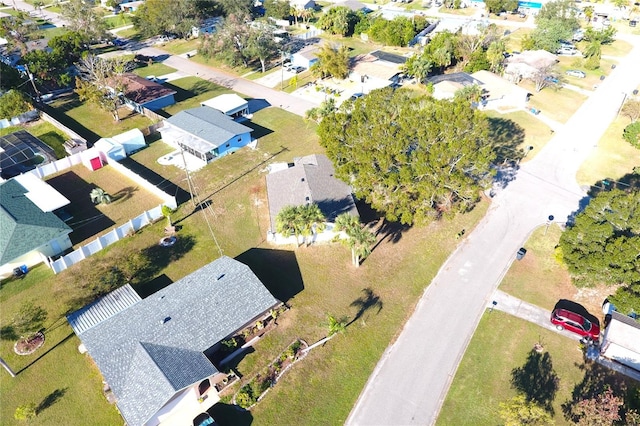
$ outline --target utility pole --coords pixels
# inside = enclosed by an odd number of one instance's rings
[[[12,377],[16,377],[16,375],[11,368],[7,365],[5,361],[0,357],[0,365],[6,369]]]
[[[40,93],[37,88],[35,84],[34,77],[33,75],[28,68],[28,67],[25,63],[25,69],[29,78],[30,82],[31,81],[36,97],[37,102],[40,102],[41,100]]]

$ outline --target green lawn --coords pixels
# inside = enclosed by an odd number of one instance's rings
[[[564,77],[566,83],[574,85],[587,90],[591,90],[600,83],[601,76],[607,76],[611,73],[612,67],[616,62],[609,59],[602,59],[600,62],[600,67],[594,70],[589,70],[584,67],[585,60],[581,57],[576,57],[558,56],[559,61],[558,66],[559,71]],[[570,69],[573,69],[582,71],[586,73],[586,78],[578,78],[565,75],[566,70]]]
[[[551,358],[553,369],[559,378],[559,386],[553,402],[554,419],[557,425],[572,424],[563,415],[562,404],[582,399],[583,392],[602,388],[605,383],[612,386],[617,395],[625,396],[620,387],[638,388],[638,384],[612,371],[589,362],[585,363],[577,342],[528,322],[496,310],[492,312],[486,311],[467,349],[456,374],[438,420],[437,425],[478,425],[501,424],[498,415],[499,404],[517,394],[511,386],[511,370],[523,365],[528,354],[535,343],[541,343]],[[572,285],[566,268],[555,261],[555,250],[563,229],[555,224],[548,227],[543,225],[534,231],[524,246],[527,250],[526,257],[513,263],[500,284],[501,291],[551,311],[559,299],[570,299],[581,304],[591,312],[599,316],[602,301],[609,293],[609,288],[591,288],[583,292]],[[528,391],[540,389],[537,384],[532,383]],[[531,377],[541,377],[539,373],[531,372]]]
[[[510,33],[504,40],[506,45],[506,49],[508,52],[519,51],[523,51],[521,43],[523,38],[528,35],[532,32],[532,28],[519,28],[517,29],[509,29]]]
[[[537,342],[543,343],[545,353],[551,357],[552,368],[559,378],[558,389],[553,401],[554,419],[557,425],[574,424],[564,420],[561,404],[571,399],[573,390],[582,380],[585,375],[583,358],[577,342],[523,320],[498,311],[485,313],[473,337],[456,374],[437,421],[437,425],[487,425],[502,424],[498,415],[499,404],[516,395],[516,391],[510,385],[512,369],[525,365],[526,357]]]
[[[157,62],[150,65],[146,65],[135,69],[133,72],[138,75],[142,77],[152,76],[160,76],[172,73],[177,71],[176,69],[166,65],[162,63]]]
[[[125,29],[121,30],[118,30],[116,35],[119,37],[129,39],[133,39],[138,38],[139,34],[138,30],[132,27],[132,28]]]
[[[569,119],[587,98],[586,96],[568,89],[555,90],[550,87],[545,88],[539,92],[536,92],[535,87],[531,82],[523,80],[519,85],[528,90],[531,94],[528,107],[532,107],[537,109],[547,116],[559,122],[564,123]]]
[[[490,110],[484,112],[489,116],[491,127],[491,138],[498,151],[499,160],[514,159],[521,158],[522,163],[528,161],[535,157],[551,138],[552,134],[551,129],[545,124],[527,112],[519,111],[503,114]],[[530,146],[534,149],[528,150]]]
[[[623,57],[627,55],[631,51],[633,47],[631,44],[624,40],[615,40],[613,43],[609,44],[602,45],[602,55],[609,56],[614,56]]]
[[[111,29],[117,28],[129,25],[131,25],[133,21],[133,15],[129,14],[121,14],[117,15],[113,15],[108,17],[103,18],[108,28]]]
[[[293,309],[278,319],[279,326],[256,345],[255,352],[244,358],[236,368],[246,378],[250,378],[297,336],[313,343],[325,334],[324,322],[328,313],[353,317],[355,310],[351,305],[369,287],[383,303],[383,309],[366,311],[361,319],[349,326],[344,336],[338,336],[324,347],[316,349],[302,362],[296,365],[252,412],[255,424],[283,424],[290,419],[307,424],[338,424],[344,421],[380,356],[409,314],[422,292],[456,244],[455,235],[462,229],[472,229],[488,207],[484,203],[469,214],[423,228],[393,227],[379,236],[383,240],[359,269],[352,268],[348,249],[336,243],[301,248],[292,251],[290,247],[271,247],[264,242],[268,224],[264,169],[269,161],[289,161],[300,155],[322,152],[315,129],[297,116],[275,108],[268,108],[254,114],[251,124],[260,138],[256,150],[245,149],[213,162],[192,176],[201,200],[211,199],[215,217],[213,231],[224,253],[249,264],[277,296],[289,303]],[[62,316],[72,305],[78,290],[70,286],[72,279],[101,257],[156,245],[165,223],[160,221],[54,277],[44,265],[35,269],[23,280],[4,283],[0,289],[0,327],[7,325],[21,301],[35,299],[44,303],[49,313],[46,345],[32,357],[19,357],[12,353],[10,339],[0,342],[3,357],[16,371],[25,368],[16,379],[0,381],[0,416],[5,424],[14,425],[13,412],[18,405],[32,401],[38,404],[56,389],[63,389],[62,396],[38,415],[32,424],[85,424],[90,417],[92,424],[118,424],[116,411],[101,396],[102,385],[89,358],[77,353],[78,338],[72,336],[55,347],[71,333]],[[166,275],[173,282],[218,257],[201,210],[194,213],[192,203],[184,203],[172,218],[181,227],[178,236],[194,244],[172,262],[165,260],[154,268],[154,276]],[[160,166],[155,160],[172,149],[160,141],[156,141],[148,148],[134,155],[133,159],[185,188],[184,172],[172,166]],[[145,296],[157,289],[160,282],[152,281],[135,286]],[[28,365],[41,356],[38,362]]]
[[[617,179],[633,171],[634,167],[640,166],[640,151],[632,146],[621,137],[624,129],[630,122],[628,118],[619,116],[610,126],[600,140],[597,147],[580,167],[577,174],[577,181],[582,185],[591,185],[604,178]]]
[[[198,38],[186,40],[184,39],[176,39],[162,45],[161,48],[174,55],[183,54],[193,50],[197,50],[200,46],[201,41]]]
[[[528,250],[526,255],[521,261],[513,263],[500,285],[500,289],[511,295],[519,298],[551,311],[558,300],[564,298],[572,299],[577,290],[572,284],[566,269],[555,260],[554,255],[555,248],[562,232],[562,228],[556,225],[548,227],[544,226],[537,229],[523,246]]]
[[[48,122],[40,119],[39,121],[27,124],[23,126],[13,126],[6,128],[0,130],[0,136],[24,129],[40,139],[52,148],[54,149],[57,158],[62,158],[67,155],[63,145],[66,140],[70,138],[69,136]]]
[[[76,94],[68,97],[58,99],[51,104],[52,108],[48,108],[47,112],[52,114],[56,118],[72,129],[93,142],[101,137],[108,137],[116,135],[135,128],[142,128],[150,126],[153,122],[148,118],[140,114],[136,113],[125,107],[119,108],[120,120],[116,123],[111,115],[93,104],[80,102]]]

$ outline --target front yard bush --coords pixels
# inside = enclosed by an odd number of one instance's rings
[[[640,121],[637,122],[634,122],[626,126],[623,132],[623,138],[633,146],[640,149]]]

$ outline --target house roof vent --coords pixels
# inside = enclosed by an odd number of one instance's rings
[[[165,324],[169,322],[172,319],[170,318],[172,317],[169,316],[165,317],[165,318],[161,320],[161,324]]]
[[[218,281],[222,279],[223,277],[224,279],[225,274],[223,273],[224,274],[219,274],[221,275],[217,276],[216,281]]]

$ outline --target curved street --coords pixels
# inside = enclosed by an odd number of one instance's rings
[[[640,40],[634,38],[634,48],[565,125],[533,160],[523,165],[512,182],[496,195],[486,216],[447,261],[425,291],[414,312],[397,339],[385,352],[367,383],[347,421],[346,425],[417,425],[434,424],[461,359],[491,296],[515,257],[515,253],[536,227],[546,223],[548,216],[553,215],[555,221],[563,222],[580,207],[585,194],[574,180],[578,168],[597,144],[621,106],[625,93],[629,93],[640,84]]]

